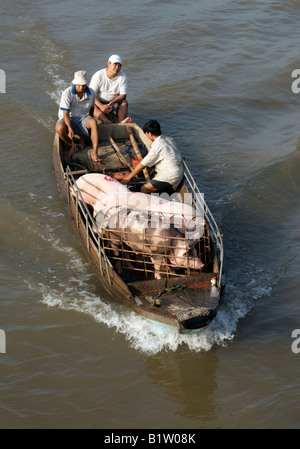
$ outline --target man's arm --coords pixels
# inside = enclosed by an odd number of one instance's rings
[[[120,103],[126,99],[127,95],[125,94],[120,94],[122,95],[118,95],[114,100],[110,101],[111,102],[108,104],[113,105],[116,103]]]
[[[109,110],[107,110],[108,104],[104,104],[99,100],[98,96],[100,91],[101,79],[100,72],[102,71],[98,71],[92,76],[91,81],[89,85],[89,87],[93,89],[95,93],[95,105],[98,109],[104,113],[107,113],[111,111]]]
[[[104,113],[108,113],[112,111],[113,109],[114,104],[118,103],[119,104],[126,99],[126,94],[121,94],[123,95],[118,95],[115,99],[110,101],[108,104],[104,105],[103,106],[101,109]]]
[[[64,110],[63,113],[63,118],[68,130],[68,136],[72,141],[72,139],[74,136],[74,132],[71,126],[70,112],[66,110]]]
[[[139,163],[131,173],[120,182],[123,184],[128,184],[132,179],[133,178],[142,171],[145,167],[142,163]]]
[[[98,98],[99,97],[95,97],[95,104],[100,110],[104,112],[103,109],[104,107],[104,110],[106,105],[107,107],[107,104],[103,105],[105,104],[102,104]]]

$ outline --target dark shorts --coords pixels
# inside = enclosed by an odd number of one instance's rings
[[[127,103],[127,100],[125,99],[121,101],[122,102],[116,103],[114,105],[114,107],[117,107],[124,102]],[[111,101],[102,100],[98,100],[103,104],[109,104],[110,102]]]
[[[109,116],[109,114],[112,114],[117,115],[119,107],[123,102],[126,102],[127,104],[127,100],[123,100],[119,103],[115,103],[113,106],[113,108],[111,112],[105,115]],[[109,104],[109,101],[101,100],[100,100],[102,104]]]
[[[153,187],[157,189],[158,193],[162,193],[164,192],[168,194],[168,195],[172,195],[174,192],[173,186],[170,183],[166,182],[158,181],[154,179],[153,179],[149,181]]]
[[[89,120],[90,116],[88,115],[89,116],[81,117],[71,117],[71,126],[74,132],[80,135],[84,135],[89,137],[89,135],[90,135],[86,125],[88,120]],[[64,124],[64,119],[59,119],[57,123],[59,122],[63,122]]]

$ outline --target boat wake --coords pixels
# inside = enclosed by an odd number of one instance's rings
[[[251,206],[251,198],[257,197],[244,188],[236,196],[235,201],[231,200],[230,217],[223,211],[225,238],[225,259],[226,287],[216,317],[209,326],[198,333],[188,335],[180,334],[174,329],[160,325],[129,311],[124,306],[105,301],[105,293],[100,295],[91,290],[91,279],[78,285],[78,278],[85,279],[81,274],[68,281],[69,291],[44,288],[42,292],[44,302],[50,306],[57,306],[89,314],[96,321],[107,326],[124,336],[132,348],[146,354],[154,354],[164,351],[178,351],[182,346],[194,352],[209,351],[215,346],[226,346],[235,336],[239,323],[260,301],[271,297],[274,288],[287,273],[294,253],[287,252],[283,258],[283,254],[281,229],[277,227],[274,217],[280,194],[280,188],[277,196],[272,182],[272,189],[273,201],[268,201],[268,211],[265,204],[261,205],[257,202]],[[277,178],[278,170],[272,170],[274,184],[278,186]],[[294,153],[291,158],[295,165],[295,158],[299,160],[299,153]],[[291,176],[290,169],[284,183],[286,187]],[[260,235],[259,245],[255,239],[249,238],[253,235]],[[263,185],[257,179],[252,185]],[[274,248],[274,239],[278,242],[278,247]],[[249,211],[243,208],[244,203],[248,205]],[[291,182],[292,191],[296,183]],[[61,243],[56,247],[61,249]],[[96,276],[94,284],[98,283]],[[80,266],[83,271],[82,260]],[[232,233],[232,227],[236,232]]]
[[[198,334],[186,335],[179,334],[176,330],[153,322],[132,312],[130,312],[124,307],[111,303],[106,302],[94,294],[86,290],[83,285],[76,288],[69,285],[68,290],[63,292],[41,284],[36,285],[30,284],[30,288],[39,290],[42,295],[42,299],[43,303],[50,307],[59,307],[64,310],[75,310],[80,313],[85,313],[91,316],[98,323],[103,324],[119,333],[124,335],[132,348],[146,354],[156,354],[162,351],[177,351],[181,346],[186,345],[192,352],[209,351],[215,344],[222,345],[233,338],[235,330],[232,317],[226,316],[227,310],[220,310],[220,314],[209,327]],[[73,285],[77,283],[73,278]]]
[[[78,312],[87,314],[100,324],[102,324],[123,335],[133,349],[149,355],[153,355],[163,351],[177,351],[183,346],[188,347],[190,351],[195,352],[209,351],[214,346],[225,346],[234,338],[240,319],[244,318],[257,300],[262,297],[271,294],[272,290],[271,286],[260,287],[254,279],[248,284],[247,294],[243,294],[235,285],[228,285],[226,294],[218,310],[217,316],[209,326],[198,333],[188,335],[180,334],[174,329],[154,322],[140,316],[121,305],[106,301],[90,290],[91,275],[86,274],[85,280],[81,274],[77,277],[70,277],[67,282],[58,282],[55,287],[45,283],[27,282],[30,288],[40,293],[43,303],[50,307],[58,307],[64,310],[74,310]],[[76,264],[77,268],[81,265],[81,261]]]
[[[274,285],[283,276],[286,269],[283,264],[273,266],[268,269],[264,266],[266,243],[267,238],[265,235],[265,245],[260,255],[257,248],[248,254],[243,253],[244,264],[237,273],[236,260],[241,258],[241,249],[249,246],[249,233],[247,229],[243,229],[241,223],[236,224],[241,232],[228,242],[232,251],[228,252],[226,272],[228,270],[224,294],[215,319],[205,328],[198,333],[188,335],[180,334],[174,329],[153,322],[129,310],[123,305],[111,302],[111,297],[99,284],[98,279],[89,266],[81,256],[81,247],[74,247],[72,237],[62,236],[59,230],[65,226],[63,214],[58,213],[56,219],[49,222],[49,212],[53,213],[51,206],[46,208],[41,211],[46,220],[45,228],[38,226],[37,231],[41,240],[51,246],[51,257],[47,265],[39,275],[38,279],[32,276],[28,276],[26,281],[30,289],[37,292],[43,303],[50,307],[57,307],[63,310],[71,310],[89,315],[100,325],[105,325],[114,332],[121,334],[129,343],[130,347],[142,353],[153,355],[163,351],[176,351],[184,347],[193,352],[209,351],[215,346],[226,346],[235,336],[239,321],[245,317],[258,301],[271,295]],[[37,197],[33,195],[32,202],[36,201]],[[231,273],[235,273],[235,278],[231,277]],[[231,216],[230,224],[234,224]],[[250,254],[256,254],[254,259]],[[255,221],[255,228],[259,223]]]
[[[174,329],[154,322],[140,316],[121,305],[107,301],[91,290],[90,286],[94,284],[93,279],[94,275],[86,272],[81,260],[75,260],[71,263],[76,271],[81,270],[76,277],[71,275],[69,279],[59,280],[55,273],[53,281],[42,282],[28,281],[29,288],[39,293],[43,303],[50,307],[58,307],[64,310],[74,310],[78,312],[87,314],[100,324],[104,324],[116,332],[124,335],[131,347],[143,353],[153,355],[163,351],[178,351],[183,345],[193,352],[209,351],[214,346],[226,346],[234,337],[239,320],[246,316],[253,304],[246,300],[234,285],[228,285],[224,303],[220,305],[217,316],[209,326],[198,333],[188,335],[180,334]],[[270,294],[272,287],[261,289],[253,280],[250,286],[253,292],[248,293],[252,299],[256,290],[256,297]]]
[[[68,52],[60,42],[52,36],[48,29],[47,23],[42,15],[32,16],[32,11],[29,12],[25,9],[21,12],[22,18],[21,24],[16,28],[12,42],[19,50],[26,64],[31,64],[35,69],[35,73],[24,90],[23,80],[18,78],[20,71],[18,66],[10,68],[10,73],[15,74],[15,79],[11,74],[7,84],[6,102],[12,102],[12,107],[16,108],[21,111],[24,116],[33,118],[37,123],[53,133],[57,116],[58,107],[62,92],[70,84],[71,78],[75,70],[68,65]],[[34,92],[39,91],[39,101],[36,101],[36,96],[26,94],[32,90]]]

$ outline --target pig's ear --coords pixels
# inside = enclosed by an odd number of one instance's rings
[[[176,258],[179,257],[177,258],[181,257],[185,256],[185,255],[187,252],[186,248],[180,248],[176,250]]]

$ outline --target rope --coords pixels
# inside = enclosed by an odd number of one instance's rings
[[[165,284],[164,288],[160,290],[158,294],[155,298],[157,299],[158,298],[164,293],[169,293],[173,291],[179,290],[180,291],[182,290],[187,286],[183,285],[175,285],[168,287],[167,286],[167,278],[165,278]]]
[[[154,306],[156,307],[160,307],[161,306],[161,302],[159,298],[162,294],[176,290],[182,290],[187,286],[183,285],[176,285],[169,287],[167,287],[167,278],[165,278],[165,287],[159,291],[159,292],[156,296],[152,296],[146,295],[145,298],[148,301]]]
[[[71,162],[68,162],[64,165],[66,166],[68,165],[72,165],[80,168],[85,170],[86,168],[86,167],[80,164],[73,162],[69,161]]]

